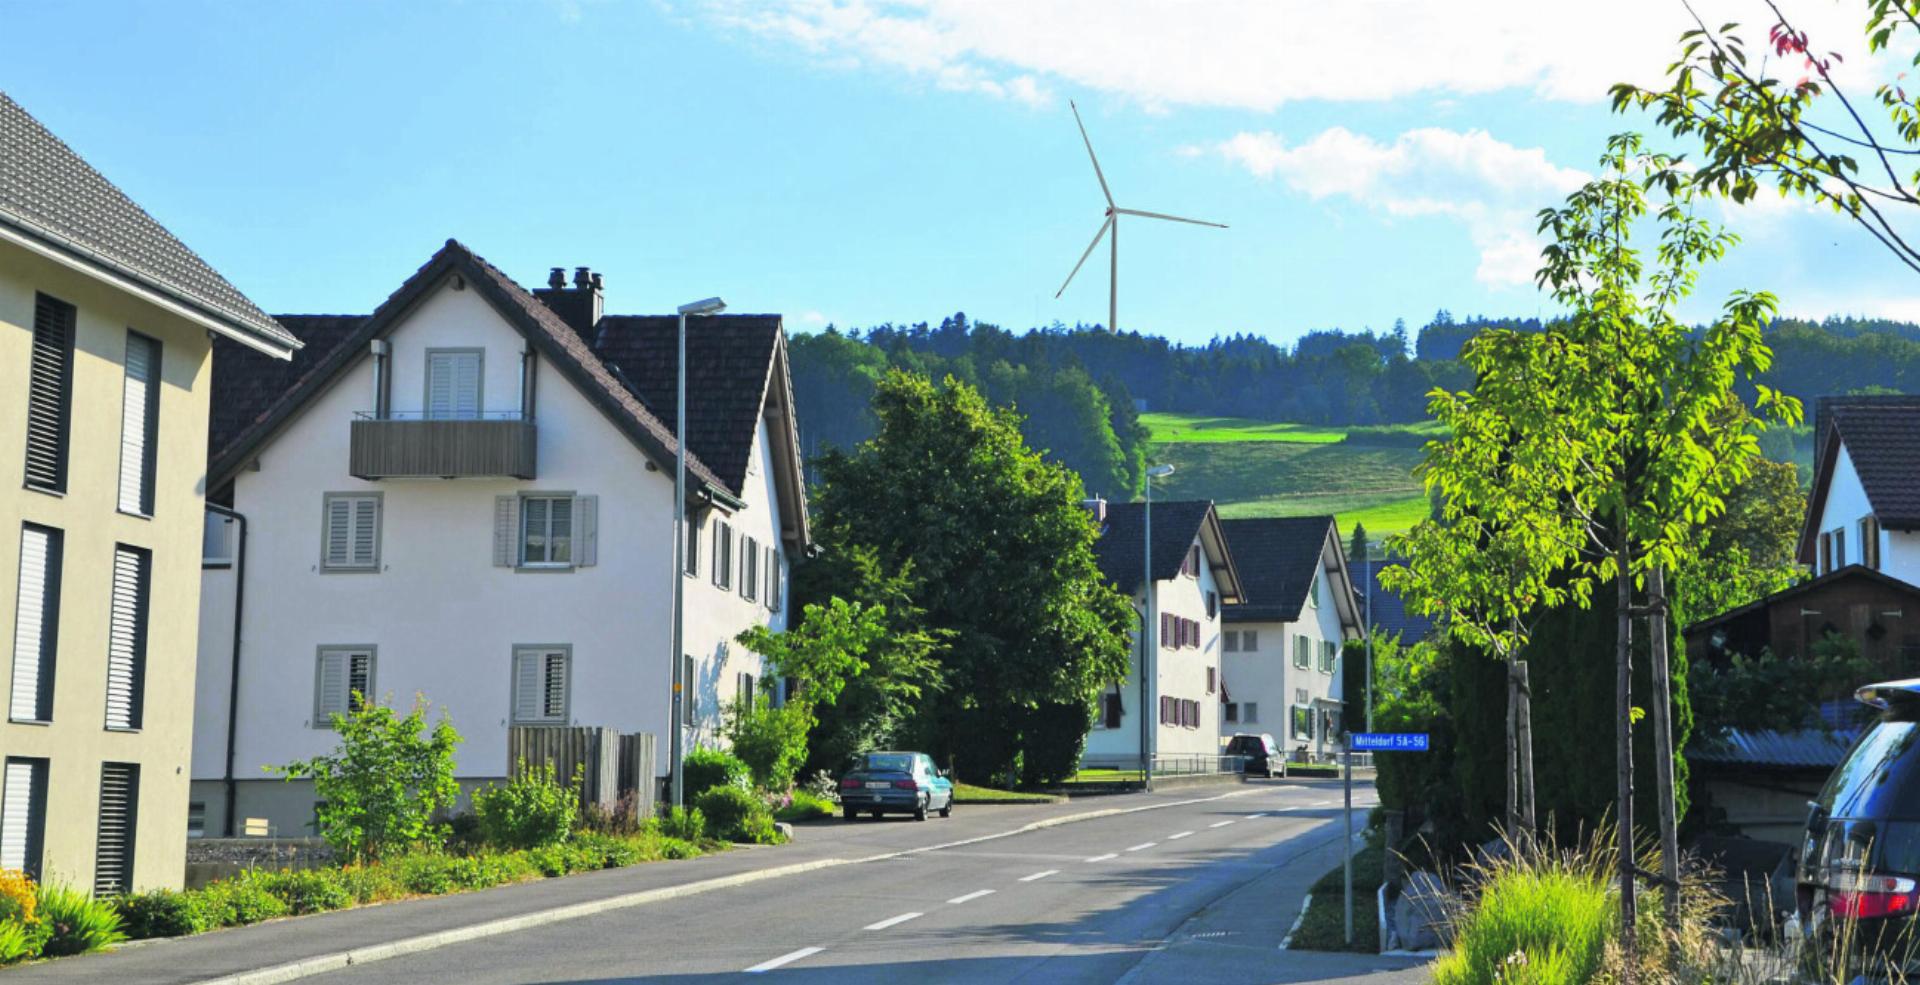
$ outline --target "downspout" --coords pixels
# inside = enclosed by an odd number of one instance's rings
[[[244,605],[247,523],[246,517],[237,511],[210,502],[205,504],[206,508],[235,521],[238,526],[234,561],[235,589],[226,732],[224,775],[225,800],[224,807],[224,837],[235,837],[236,805],[235,750],[242,647],[242,620]]]

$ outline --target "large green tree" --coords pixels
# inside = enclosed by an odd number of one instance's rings
[[[1081,504],[1085,494],[1078,476],[1027,447],[1014,413],[991,407],[976,389],[950,377],[941,384],[897,370],[880,380],[873,399],[877,433],[850,453],[830,453],[818,461],[821,478],[815,513],[820,542],[828,553],[866,548],[884,570],[910,571],[911,593],[929,628],[949,634],[939,657],[945,688],[919,708],[915,723],[933,753],[975,780],[1020,776],[1032,781],[1059,778],[1076,766],[1097,689],[1125,675],[1134,614],[1126,600],[1101,575],[1094,557],[1098,526]]]

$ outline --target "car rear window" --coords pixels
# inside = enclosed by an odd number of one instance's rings
[[[905,754],[873,754],[866,757],[865,770],[876,771],[913,772],[913,756]]]
[[[1920,722],[1883,720],[1872,725],[1856,744],[1823,789],[1817,802],[1829,818],[1895,818],[1920,819],[1920,748]]]

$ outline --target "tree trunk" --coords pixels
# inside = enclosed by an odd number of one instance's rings
[[[1666,599],[1663,568],[1656,566],[1649,572],[1648,605],[1654,612],[1649,617],[1649,626],[1653,751],[1656,773],[1661,847],[1665,918],[1670,929],[1678,930],[1680,918],[1680,899],[1673,741],[1672,735],[1668,643],[1668,623],[1664,610]]]
[[[1617,534],[1615,559],[1617,591],[1616,646],[1616,752],[1617,757],[1616,832],[1621,930],[1620,940],[1623,953],[1622,984],[1631,985],[1637,948],[1635,938],[1635,854],[1633,824],[1633,787],[1631,678],[1632,592],[1630,551],[1626,532],[1623,528]],[[1624,515],[1620,521],[1624,529]]]
[[[1509,654],[1506,670],[1507,692],[1505,734],[1506,775],[1505,780],[1505,831],[1508,838],[1518,838],[1521,827],[1519,783],[1519,735],[1517,715],[1519,700],[1517,680],[1514,670],[1515,660]]]
[[[1516,731],[1519,761],[1518,784],[1520,825],[1530,842],[1538,833],[1536,811],[1531,713],[1530,679],[1528,663],[1524,660],[1515,662],[1514,669],[1517,685]]]

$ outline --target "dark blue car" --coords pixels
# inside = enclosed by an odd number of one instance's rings
[[[918,820],[925,820],[929,812],[936,811],[943,817],[950,816],[953,804],[953,783],[934,764],[930,756],[921,753],[889,751],[867,753],[840,780],[839,791],[843,816],[851,821],[864,811],[877,818],[886,813],[912,814]]]

